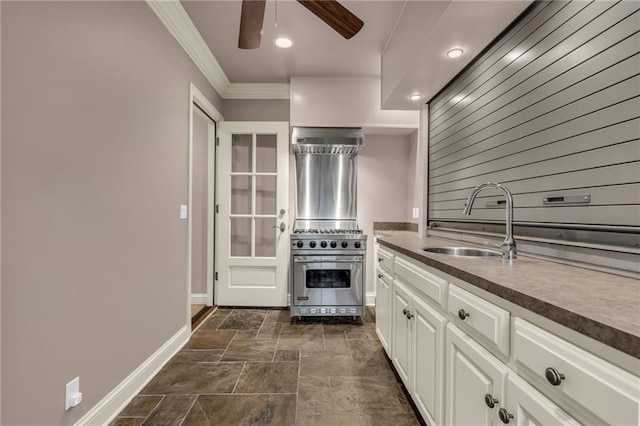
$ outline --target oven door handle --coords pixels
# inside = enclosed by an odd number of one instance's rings
[[[340,259],[323,260],[315,259],[310,260],[300,259],[294,259],[294,263],[363,263],[363,259],[338,260]]]

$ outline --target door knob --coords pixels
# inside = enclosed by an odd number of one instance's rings
[[[500,402],[491,395],[492,394],[487,393],[484,398],[485,402],[485,403],[489,408],[493,408],[496,406],[494,405]]]
[[[280,225],[274,225],[271,227],[280,229],[281,232],[284,232],[286,228],[286,226],[283,221],[282,223],[281,221]]]
[[[508,412],[505,408],[500,408],[499,413],[499,417],[502,422],[502,423],[507,424],[510,422],[511,421],[509,420],[514,418],[514,416]]]

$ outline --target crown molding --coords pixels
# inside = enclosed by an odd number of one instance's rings
[[[249,83],[231,83],[217,60],[209,48],[182,5],[178,0],[146,0],[147,4],[156,14],[161,21],[209,82],[223,99],[289,99],[289,84]]]
[[[230,83],[225,94],[225,98],[230,99],[290,99],[290,85],[287,83]]]

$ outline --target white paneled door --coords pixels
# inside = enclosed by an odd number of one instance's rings
[[[218,279],[216,283],[216,304],[223,306],[264,306],[283,307],[287,305],[287,270],[289,250],[288,208],[289,204],[289,122],[221,122],[219,126],[218,171],[218,212],[219,236],[217,240],[218,266]]]

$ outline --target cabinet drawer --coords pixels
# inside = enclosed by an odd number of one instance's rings
[[[447,287],[447,281],[416,266],[401,258],[396,258],[394,268],[396,276],[415,287],[438,304],[443,306],[444,297]]]
[[[377,252],[378,260],[377,258],[378,266],[390,273],[393,273],[393,266],[395,255],[388,251],[380,247]]]
[[[509,325],[510,313],[503,309],[489,302],[454,285],[450,285],[449,292],[448,311],[453,315],[457,324],[464,328],[474,330],[484,337],[501,352],[507,356],[509,353]]]
[[[526,367],[543,380],[547,387],[541,390],[549,392],[561,392],[609,424],[624,425],[638,425],[640,421],[640,378],[633,375],[565,341],[517,317],[514,322],[514,358],[518,364]]]

